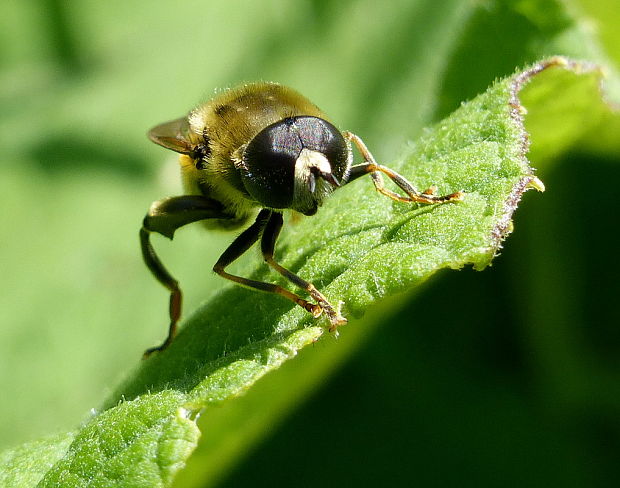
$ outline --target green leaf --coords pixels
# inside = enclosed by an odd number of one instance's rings
[[[78,434],[66,454],[50,471],[39,485],[43,487],[112,486],[145,487],[169,486],[175,474],[183,465],[195,447],[199,434],[194,421],[188,418],[190,413],[181,407],[187,398],[183,395],[170,390],[156,394],[145,394],[135,401],[123,403],[93,418]]]
[[[0,453],[0,486],[7,487],[23,487],[36,486],[37,484],[56,462],[62,459],[74,438],[74,433],[67,433],[53,436],[26,444]]]
[[[437,184],[440,194],[461,190],[467,192],[463,202],[432,206],[396,203],[377,194],[369,181],[358,181],[338,191],[316,216],[287,225],[277,249],[277,257],[286,266],[312,282],[334,302],[341,301],[350,323],[341,328],[341,340],[335,341],[325,328],[326,324],[275,296],[258,294],[235,286],[227,286],[186,320],[179,335],[168,350],[141,363],[134,373],[106,400],[104,412],[93,416],[67,445],[72,436],[44,443],[56,461],[39,486],[168,486],[197,446],[200,430],[205,437],[185,473],[179,477],[179,486],[204,486],[207,481],[212,484],[236,455],[264,428],[264,420],[280,414],[351,350],[400,296],[411,293],[438,270],[471,265],[478,270],[487,267],[512,229],[512,216],[525,190],[540,186],[526,158],[528,144],[523,122],[524,109],[519,102],[520,89],[536,75],[544,79],[527,93],[531,100],[530,112],[547,116],[550,97],[540,95],[549,87],[580,87],[584,80],[600,80],[596,67],[553,57],[499,82],[424,133],[415,143],[409,144],[391,165],[421,189]],[[45,453],[36,442],[4,455],[2,469],[20,486],[34,486],[43,471]],[[260,263],[252,273],[246,266],[238,271],[258,279],[279,280]],[[267,373],[274,371],[311,344],[317,344],[295,361],[265,381],[254,384]],[[575,137],[574,128],[563,131],[552,143],[564,148]],[[15,465],[33,465],[32,474],[20,477],[14,471]],[[557,124],[562,127],[561,109],[554,110]],[[236,398],[252,389],[245,398]]]

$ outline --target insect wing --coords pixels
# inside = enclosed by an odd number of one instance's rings
[[[182,154],[189,154],[193,148],[188,136],[190,127],[186,116],[178,119],[170,121],[157,125],[148,132],[149,139],[155,143],[163,147]]]

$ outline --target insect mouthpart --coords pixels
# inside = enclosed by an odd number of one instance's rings
[[[320,171],[317,167],[312,167],[308,176],[308,186],[310,193],[315,193],[316,187],[316,179],[321,178],[331,185],[334,189],[340,187],[341,185],[337,178],[331,173]]]
[[[340,182],[338,180],[332,173],[328,173],[318,172],[318,170],[317,169],[318,176],[319,176],[329,183],[332,187],[337,188],[341,186]]]
[[[292,208],[304,214],[308,215],[316,211],[316,208],[321,205],[323,201],[339,183],[337,179],[332,175],[332,169],[328,159],[322,152],[303,148],[295,162],[294,175],[294,196]]]

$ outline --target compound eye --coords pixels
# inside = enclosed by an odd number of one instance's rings
[[[292,119],[285,119],[265,128],[254,137],[245,149],[243,159],[245,170],[241,176],[245,187],[252,197],[265,206],[273,208],[290,208],[294,195],[294,187],[295,165],[303,146]]]

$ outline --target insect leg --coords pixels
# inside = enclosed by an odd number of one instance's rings
[[[350,132],[343,132],[345,139],[353,142],[364,159],[364,163],[352,167],[345,183],[348,183],[366,174],[370,174],[377,191],[386,196],[394,200],[402,202],[413,202],[429,204],[450,202],[463,200],[463,192],[459,191],[448,195],[439,196],[435,194],[436,188],[433,186],[423,192],[419,192],[408,180],[393,170],[387,167],[378,164],[362,140],[356,135]],[[405,192],[407,196],[401,195],[386,188],[381,173],[385,174],[400,188]]]
[[[150,241],[150,233],[155,232],[172,239],[176,229],[192,222],[212,218],[228,219],[232,217],[223,212],[220,202],[196,195],[188,195],[168,198],[154,202],[145,217],[139,234],[143,258],[145,263],[157,280],[170,291],[169,315],[170,319],[169,331],[166,340],[159,346],[148,349],[144,354],[145,358],[154,352],[164,350],[172,341],[176,333],[177,324],[181,314],[182,294],[178,283],[163,265],[154,250]]]
[[[275,213],[270,210],[262,209],[259,213],[254,223],[234,240],[232,244],[226,249],[213,268],[216,273],[223,277],[243,286],[265,292],[274,293],[278,294],[292,301],[317,317],[322,313],[322,308],[318,305],[310,303],[297,295],[277,285],[249,279],[227,273],[224,269],[248,250],[258,239],[270,221],[271,216]]]
[[[335,330],[338,326],[346,323],[347,321],[327,300],[325,296],[316,289],[313,284],[304,280],[275,261],[274,256],[275,244],[283,225],[283,218],[281,213],[273,212],[270,217],[263,231],[261,243],[261,251],[266,262],[279,273],[298,287],[307,291],[313,299],[317,301],[319,307],[323,309],[330,320],[331,326],[330,331]]]

